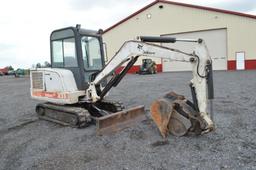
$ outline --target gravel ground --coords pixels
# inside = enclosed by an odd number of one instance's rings
[[[215,99],[214,103],[215,121],[217,127],[216,131],[211,133],[200,136],[193,136],[179,137],[169,136],[167,141],[163,141],[154,123],[149,119],[131,128],[128,128],[116,134],[108,136],[96,136],[95,131],[95,125],[84,129],[75,129],[36,119],[34,108],[37,102],[30,99],[29,90],[29,79],[23,78],[0,77],[0,169],[4,170],[13,169],[57,169],[61,170],[78,169],[118,169],[131,170],[142,169],[153,169],[157,170],[174,169],[256,169],[256,110],[256,99],[255,95],[256,87],[256,71],[237,71],[235,72],[215,72],[214,76],[215,90]],[[155,75],[147,75],[143,76],[135,75],[129,75],[121,82],[120,86],[112,90],[109,98],[120,100],[128,107],[141,104],[145,104],[147,110],[153,100],[168,92],[173,90],[180,94],[190,97],[190,91],[187,85],[191,77],[191,73],[183,72],[185,73],[163,73]]]

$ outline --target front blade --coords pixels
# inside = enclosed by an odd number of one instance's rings
[[[145,113],[144,106],[138,106],[133,108],[132,108],[118,112],[105,116],[97,118],[95,118],[96,122],[96,130],[98,135],[109,134],[119,131],[125,128],[133,126],[134,124],[146,119]]]

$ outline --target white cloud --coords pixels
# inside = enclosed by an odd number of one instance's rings
[[[1,28],[0,35],[0,68],[9,65],[13,65],[15,68],[20,67],[29,67],[34,63],[48,61],[50,56],[49,43],[49,37],[52,30],[68,26],[75,26],[75,24],[80,24],[84,27],[90,29],[97,29],[101,28],[105,29],[122,19],[153,1],[154,0],[122,0],[118,1],[114,0],[99,0],[95,1],[87,0],[25,0],[20,1],[18,0],[0,0],[0,24]],[[256,14],[256,9],[255,2],[250,0],[217,0],[213,1],[199,0],[176,0],[179,2],[189,3],[233,10],[245,11],[252,14]]]

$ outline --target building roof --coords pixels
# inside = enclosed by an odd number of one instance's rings
[[[177,2],[170,1],[164,0],[155,0],[155,1],[146,6],[142,8],[136,12],[132,14],[115,24],[105,30],[104,33],[108,32],[109,31],[119,25],[123,23],[131,18],[144,11],[150,7],[160,2],[161,3],[169,4],[173,5],[177,5],[187,7],[199,9],[222,13],[234,15],[245,17],[256,19],[256,15],[252,15],[238,12],[226,10],[214,8],[201,6],[196,5],[188,4]]]

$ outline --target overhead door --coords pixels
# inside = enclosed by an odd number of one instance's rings
[[[226,29],[216,29],[214,30],[209,30],[192,32],[175,34],[163,35],[164,36],[169,36],[179,38],[183,38],[196,39],[200,38],[204,39],[208,48],[211,58],[212,56],[213,65],[213,69],[216,70],[227,70],[227,40]],[[191,64],[189,63],[180,62],[176,61],[171,61],[167,59],[163,59],[162,61],[163,67],[163,72],[180,71],[190,71],[191,69]],[[168,43],[169,44],[162,44],[165,46],[173,48],[176,48],[186,52],[192,52],[195,47],[196,43],[177,42],[172,44]]]

